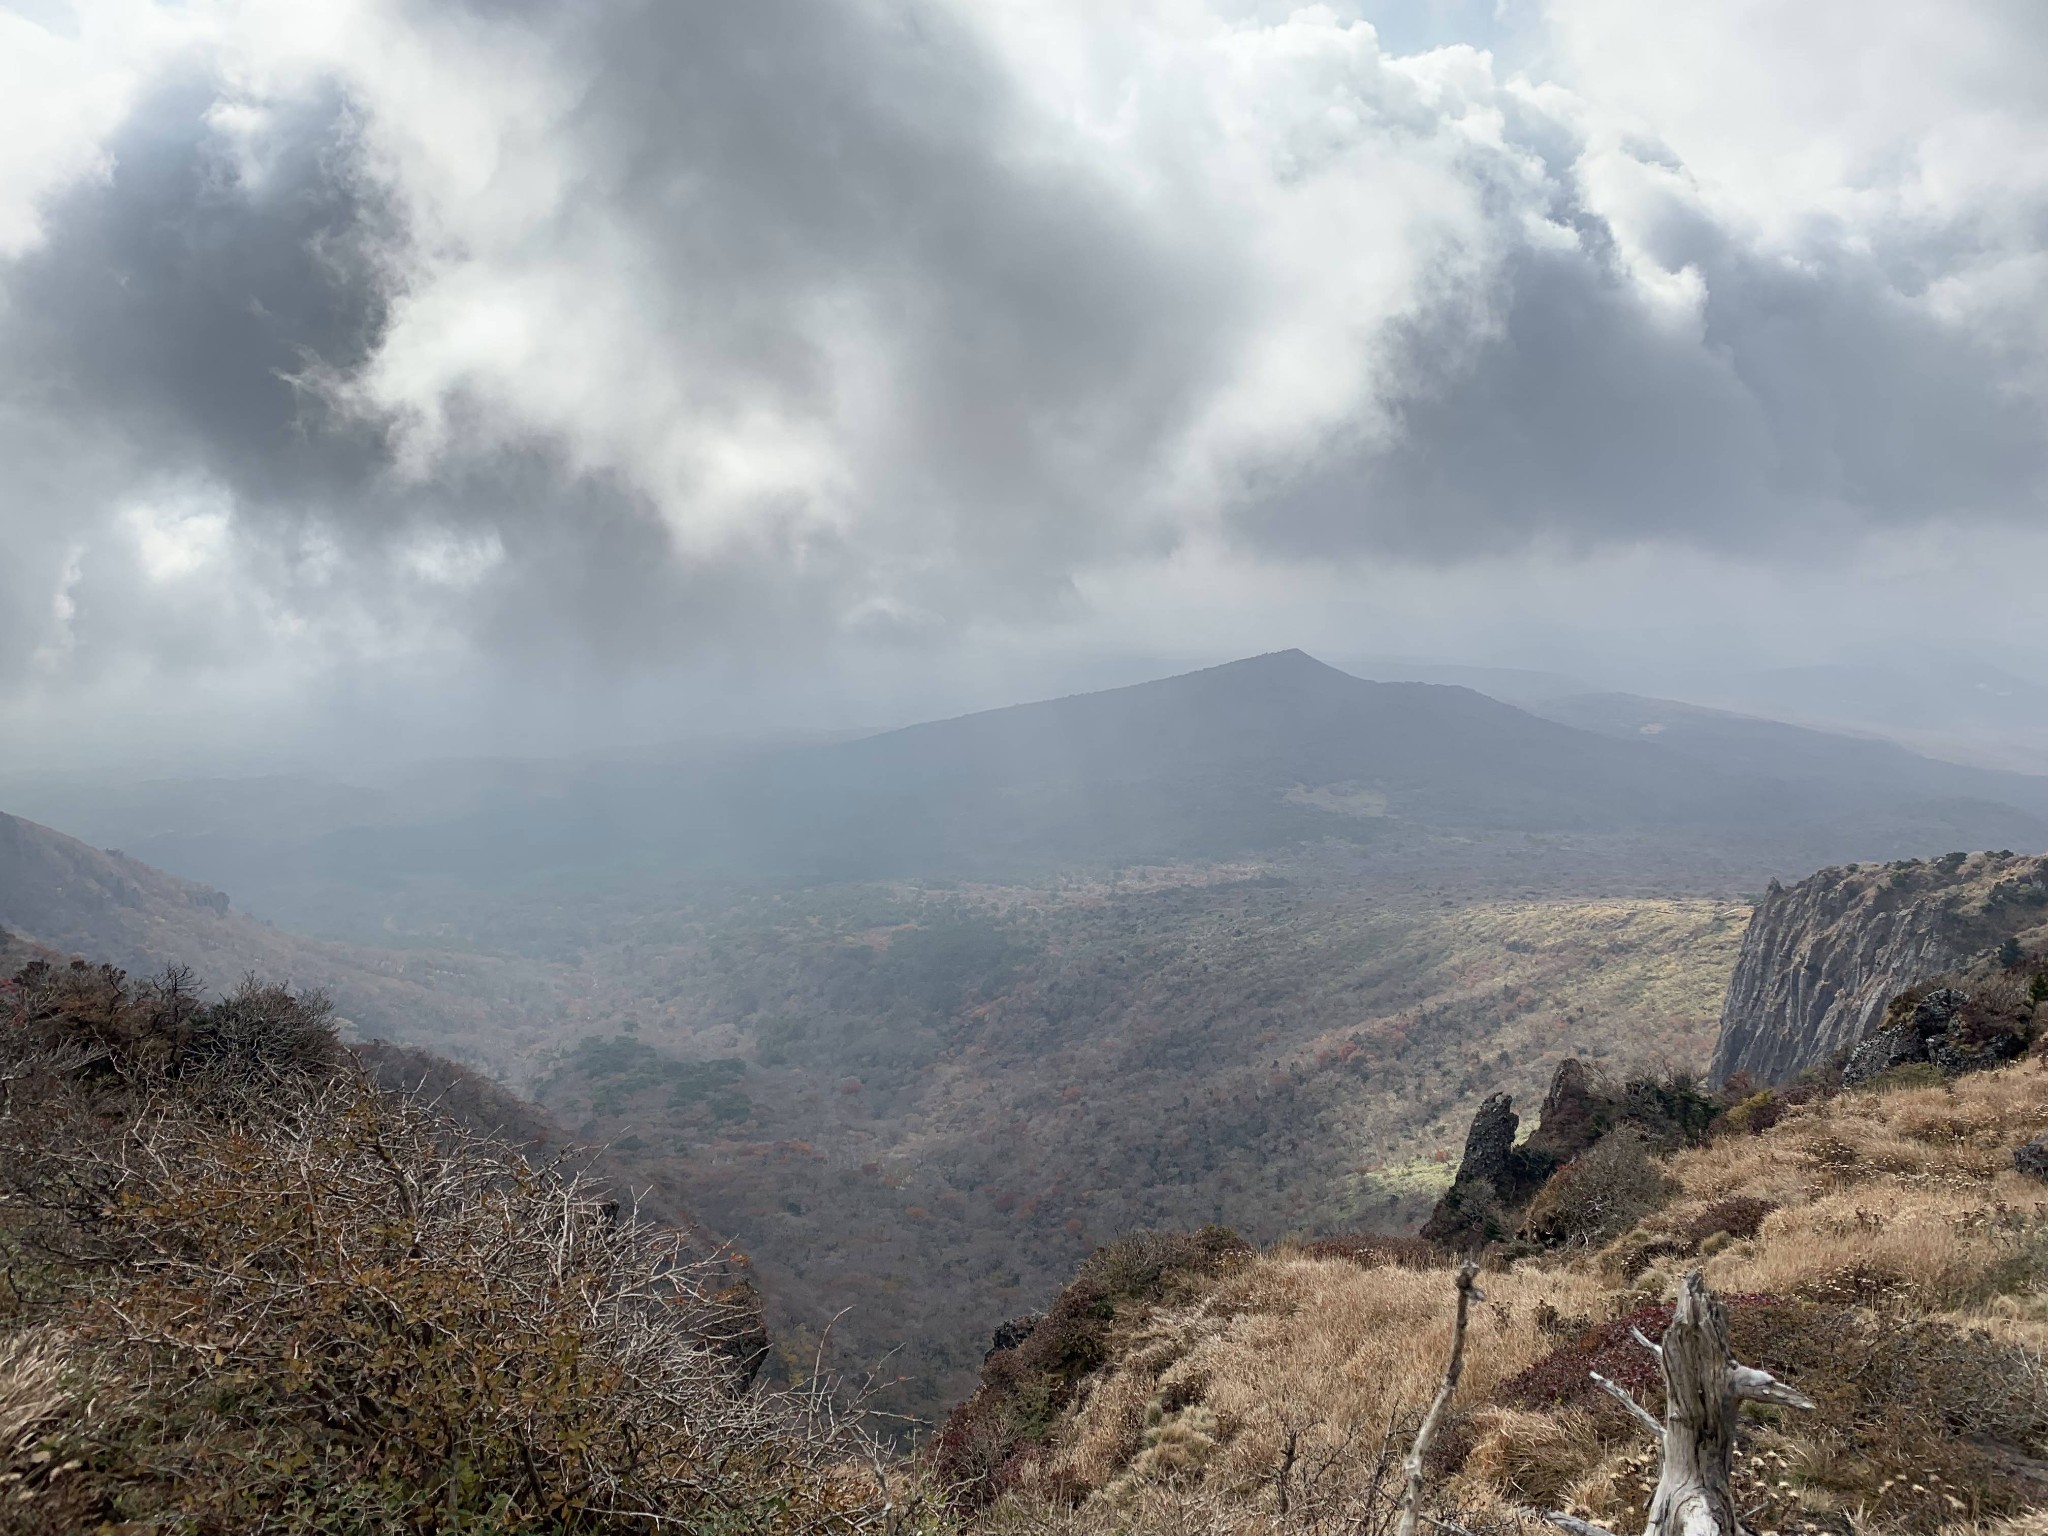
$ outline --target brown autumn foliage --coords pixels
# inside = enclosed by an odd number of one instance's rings
[[[578,1135],[634,1159],[637,1173],[672,1168],[678,1197],[711,1227],[741,1236],[765,1288],[782,1371],[808,1370],[827,1320],[842,1367],[905,1377],[890,1406],[932,1420],[971,1392],[996,1324],[1043,1305],[1093,1249],[1131,1231],[1227,1226],[1264,1245],[1297,1235],[1414,1226],[1442,1192],[1475,1105],[1495,1086],[1537,1100],[1561,1059],[1576,1054],[1623,1081],[1706,1056],[1747,909],[1725,901],[1369,901],[1265,872],[1175,869],[1044,888],[848,889],[743,896],[712,910],[658,917],[621,910],[616,933],[587,966],[575,1010],[579,1033],[534,1091]]]
[[[623,1532],[849,1532],[905,1528],[916,1512],[884,1458],[821,1388],[801,1395],[748,1391],[731,1343],[754,1323],[716,1294],[723,1275],[680,1236],[642,1224],[598,1187],[450,1122],[417,1099],[380,1090],[337,1043],[322,999],[249,983],[222,1001],[202,1003],[179,972],[138,986],[114,969],[32,963],[0,993],[0,1258],[0,1483],[6,1529],[54,1533],[101,1528],[200,1533]]]

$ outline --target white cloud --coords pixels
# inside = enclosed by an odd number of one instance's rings
[[[1676,154],[1720,216],[1749,224],[1776,245],[1795,250],[1805,241],[1987,217],[2048,187],[2048,106],[2038,86],[2048,51],[2048,21],[2025,0],[1940,6],[1813,0],[1794,6],[1750,0],[1680,0],[1648,8],[1620,0],[1552,0],[1548,8],[1563,78],[1623,123],[1637,124]]]
[[[163,583],[189,578],[217,561],[224,552],[229,535],[230,513],[219,497],[189,492],[168,498],[131,505],[120,517],[132,536],[144,571],[152,582]]]
[[[59,671],[76,648],[77,640],[73,625],[77,612],[75,592],[82,575],[84,548],[74,545],[65,551],[57,572],[54,588],[49,594],[45,606],[46,624],[29,653],[30,678]]]
[[[57,2],[28,14],[0,5],[0,258],[17,255],[41,241],[43,200],[78,178],[104,173],[104,140],[122,121],[151,72],[189,43],[198,29],[177,9],[139,0],[111,0],[75,5]]]
[[[1660,595],[1698,591],[1702,615],[1754,573],[1837,559],[1831,624],[1889,579],[1865,561],[1942,527],[1995,543],[2041,519],[2048,340],[2046,25],[2034,7],[1549,0],[1511,65],[1466,42],[1399,55],[1349,10],[1173,0],[780,0],[688,10],[626,0],[567,16],[365,0],[311,7],[276,0],[106,1],[53,30],[0,10],[0,337],[29,362],[1,371],[0,530],[19,551],[0,618],[0,682],[246,665],[279,676],[535,652],[657,668],[700,653],[868,644],[921,647],[1195,638],[1222,613],[1244,646],[1313,612],[1320,634],[1388,622],[1494,648],[1549,627],[1699,642]],[[189,602],[210,581],[235,585],[236,601]],[[1439,608],[1493,616],[1463,629],[1431,618]]]

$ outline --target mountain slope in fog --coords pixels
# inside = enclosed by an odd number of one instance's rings
[[[1621,693],[1591,693],[1549,699],[1531,708],[1545,718],[1619,739],[1645,742],[1655,749],[1732,774],[1768,776],[1794,783],[1826,784],[1837,803],[1879,810],[1915,803],[1974,802],[1980,806],[2005,805],[2048,819],[2048,776],[1964,765],[1922,756],[1891,740],[1832,732],[1669,700]]]
[[[377,943],[395,900],[434,894],[415,931],[460,927],[478,895],[587,906],[660,882],[706,878],[780,884],[916,877],[1007,879],[1071,868],[1277,855],[1307,847],[1366,850],[1375,868],[1430,867],[1481,838],[1511,884],[1546,889],[1563,845],[1592,846],[1620,873],[1688,871],[1717,888],[1836,861],[1934,855],[1959,847],[2048,847],[2048,780],[1963,770],[1869,742],[1625,699],[1544,705],[1546,719],[1460,686],[1367,681],[1290,650],[1139,685],[996,710],[836,742],[756,747],[665,761],[564,763],[414,797],[387,791],[357,820],[344,793],[292,798],[286,815],[277,785],[238,821],[231,796],[215,795],[197,820],[159,795],[145,826],[105,817],[79,827],[232,891],[247,904],[299,927]]]
[[[144,975],[171,964],[191,966],[205,989],[222,991],[251,971],[269,980],[328,991],[348,1023],[362,1034],[434,1039],[444,1052],[505,1057],[522,1041],[542,1038],[560,1015],[539,968],[521,962],[446,952],[375,950],[299,937],[232,909],[225,893],[15,816],[0,813],[0,930],[63,954],[83,954]]]
[[[1912,653],[1877,662],[1841,663],[1691,677],[1677,690],[1690,699],[1759,716],[1802,723],[1825,731],[1846,730],[1885,736],[1932,757],[2033,774],[2048,765],[2048,687],[1982,660],[1918,647]]]
[[[1233,857],[1331,837],[1366,844],[1411,833],[1633,834],[1659,840],[1759,850],[1787,839],[1874,856],[1992,837],[2024,846],[2048,841],[2048,781],[1947,769],[1900,753],[1886,763],[1849,751],[1838,765],[1804,759],[1787,767],[1767,751],[1714,758],[1540,718],[1462,687],[1362,681],[1291,650],[1139,686],[962,717],[780,757],[723,796],[724,825],[703,830],[702,853],[746,852],[769,866],[862,876],[933,871],[984,872],[1081,862]]]

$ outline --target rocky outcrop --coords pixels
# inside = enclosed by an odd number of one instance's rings
[[[1538,1125],[1522,1143],[1515,1142],[1519,1123],[1508,1094],[1498,1092],[1485,1100],[1473,1119],[1457,1174],[1422,1229],[1421,1238],[1445,1248],[1468,1251],[1514,1237],[1547,1245],[1560,1235],[1555,1222],[1533,1226],[1524,1219],[1541,1210],[1545,1186],[1554,1187],[1553,1176],[1570,1179],[1577,1160],[1621,1130],[1635,1150],[1632,1160],[1650,1170],[1646,1155],[1702,1141],[1725,1102],[1701,1090],[1696,1079],[1681,1073],[1620,1081],[1596,1077],[1582,1062],[1569,1058],[1558,1066],[1541,1105]],[[1609,1180],[1632,1158],[1623,1153],[1597,1176]]]
[[[1470,1127],[1457,1174],[1420,1232],[1423,1239],[1454,1248],[1470,1247],[1504,1235],[1506,1212],[1532,1195],[1544,1175],[1528,1164],[1514,1144],[1520,1123],[1509,1094],[1496,1092],[1483,1102]]]
[[[1880,1027],[1891,999],[1914,981],[1952,971],[2009,936],[2039,927],[2048,913],[2048,859],[1953,855],[1937,861],[1829,869],[1787,888],[1774,883],[1754,913],[1726,998],[1710,1080],[1719,1085],[1740,1072],[1766,1083],[1781,1082],[1847,1054]]]
[[[1841,1074],[1844,1087],[1856,1087],[1900,1066],[1930,1064],[1948,1078],[1995,1066],[2024,1054],[2039,1036],[2033,988],[2012,977],[1994,977],[1977,995],[1951,985],[1909,988],[1893,1001],[1882,1024],[1851,1051]]]
[[[1571,1058],[1559,1064],[1540,1109],[1538,1126],[1525,1143],[1516,1145],[1519,1122],[1508,1093],[1489,1095],[1475,1115],[1453,1185],[1439,1201],[1421,1232],[1423,1239],[1461,1250],[1502,1238],[1512,1232],[1520,1213],[1556,1169],[1594,1143],[1615,1122],[1617,1103],[1597,1090],[1583,1062]]]
[[[1016,1348],[1029,1339],[1043,1320],[1043,1315],[1032,1313],[1000,1323],[994,1331],[990,1345],[984,1355],[984,1364],[1001,1352]]]
[[[1852,1049],[1843,1071],[1844,1086],[1856,1086],[1900,1065],[1927,1062],[1933,1042],[1944,1038],[1955,1017],[1970,1000],[1968,994],[1947,987],[1938,988],[1919,1001],[1905,1017],[1891,1020],[1865,1037]]]

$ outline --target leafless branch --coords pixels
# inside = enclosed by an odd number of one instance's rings
[[[1469,1259],[1461,1265],[1455,1277],[1457,1300],[1451,1347],[1442,1384],[1419,1427],[1405,1461],[1405,1485],[1399,1507],[1395,1536],[1415,1536],[1423,1487],[1425,1461],[1443,1415],[1462,1376],[1465,1341],[1471,1302],[1486,1299],[1476,1284],[1478,1265]]]
[[[1576,1536],[1615,1536],[1609,1529],[1585,1520],[1562,1512],[1548,1511],[1541,1514],[1544,1520]]]
[[[1591,1379],[1620,1403],[1661,1441],[1665,1433],[1664,1426],[1653,1416],[1621,1385],[1597,1371],[1590,1371]]]

